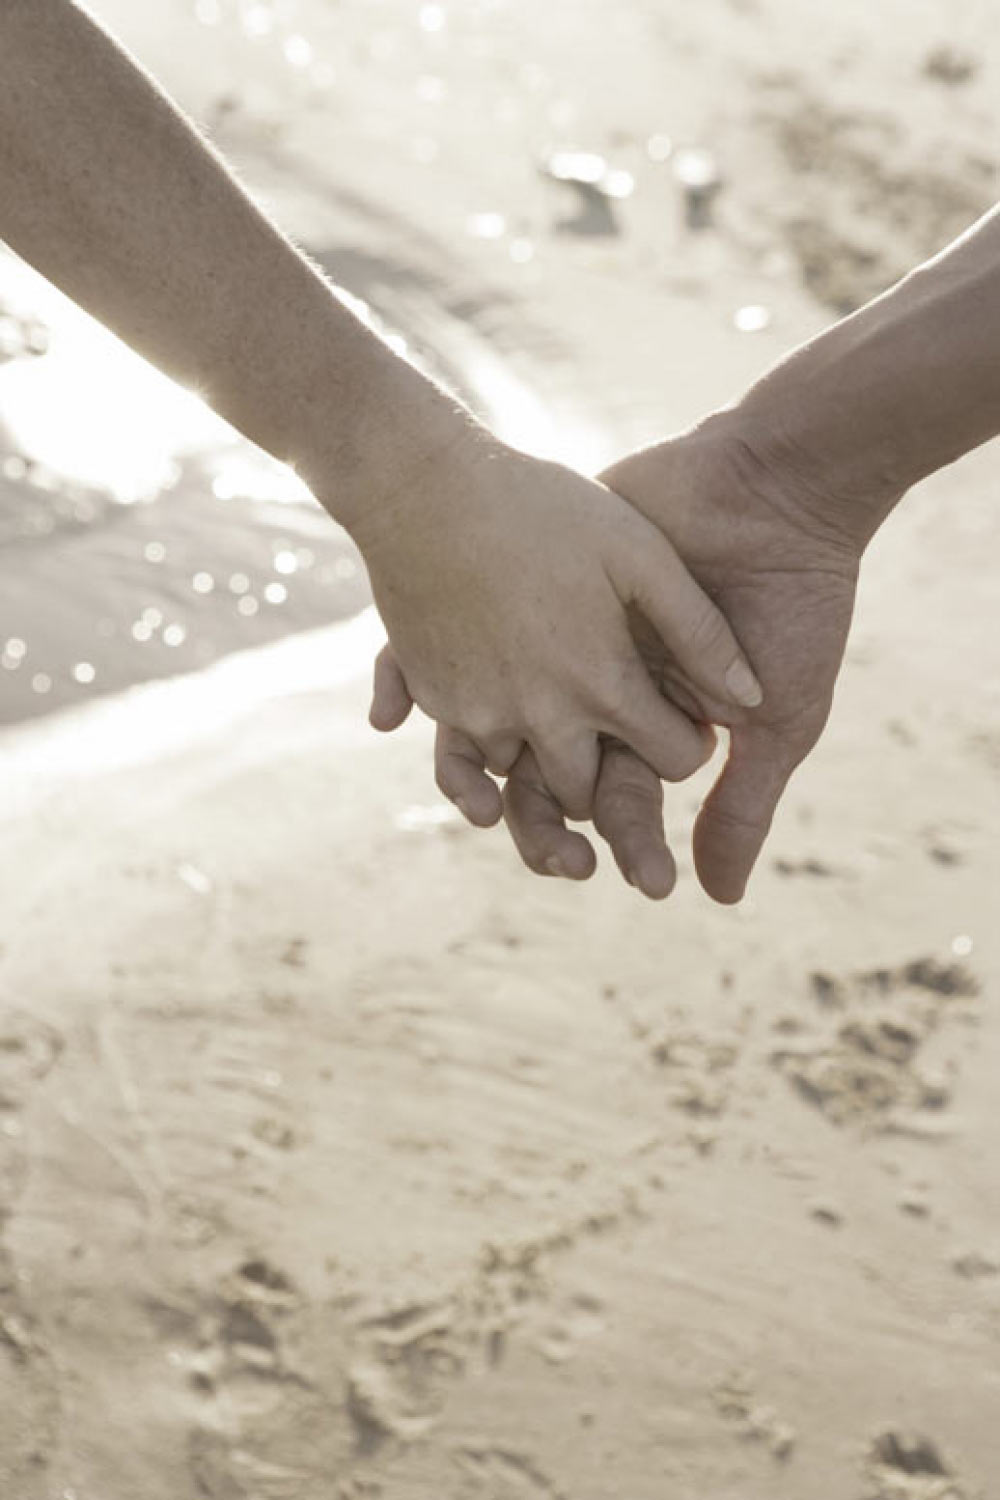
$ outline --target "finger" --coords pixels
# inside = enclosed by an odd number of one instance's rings
[[[600,758],[599,743],[595,733],[568,733],[564,730],[549,727],[548,731],[531,735],[531,744],[543,783],[567,817],[579,820],[590,818]]]
[[[405,680],[389,645],[385,645],[376,658],[373,670],[373,693],[368,722],[379,732],[390,732],[401,726],[408,716],[413,706],[413,700],[408,690]]]
[[[622,673],[616,714],[602,726],[614,738],[629,746],[662,779],[673,782],[686,779],[710,759],[716,744],[715,734],[710,726],[692,719],[656,689],[638,653],[634,651]]]
[[[437,785],[445,797],[452,801],[469,822],[478,827],[490,827],[496,824],[502,815],[502,804],[499,789],[485,770],[483,753],[470,738],[458,730],[438,725],[435,743],[435,769]]]
[[[736,904],[742,897],[754,865],[766,839],[778,803],[799,758],[790,759],[786,750],[774,736],[763,731],[734,728],[726,764],[700,811],[695,824],[693,844],[696,869],[705,891],[722,904]]]
[[[650,527],[620,559],[613,582],[625,603],[634,603],[646,616],[690,681],[713,697],[746,708],[755,708],[763,701],[763,691],[725,616],[691,575],[667,538]]]
[[[514,842],[525,864],[535,873],[579,880],[588,879],[596,867],[596,859],[591,845],[583,834],[567,829],[562,809],[546,786],[537,761],[530,749],[525,748],[512,770],[503,794],[504,817]]]
[[[493,736],[480,741],[486,766],[491,773],[497,776],[507,776],[525,746],[523,740],[515,734]]]
[[[663,797],[661,780],[653,770],[626,746],[613,743],[605,743],[594,802],[594,825],[609,844],[619,869],[627,881],[652,899],[662,900],[671,893],[676,881],[676,865],[665,840],[662,816]]]

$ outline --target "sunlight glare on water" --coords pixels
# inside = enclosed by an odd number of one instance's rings
[[[291,469],[241,441],[231,427],[197,395],[167,378],[21,261],[2,255],[0,265],[4,295],[44,321],[49,330],[49,348],[42,357],[0,365],[0,413],[19,451],[59,478],[99,489],[124,505],[151,498],[172,484],[177,459],[194,454],[210,455],[214,494],[221,499],[241,498],[299,503],[309,499],[307,488]]]
[[[49,352],[32,361],[13,361],[0,367],[0,406],[5,424],[22,452],[58,476],[104,490],[124,504],[150,497],[168,484],[178,455],[232,444],[232,430],[197,397],[159,373],[27,266],[4,256],[2,267],[4,294],[32,309],[50,328]]]
[[[227,657],[202,670],[180,678],[137,686],[132,691],[70,709],[63,720],[44,720],[3,741],[0,751],[10,804],[26,802],[66,775],[92,775],[152,761],[228,731],[244,715],[265,702],[296,695],[330,690],[367,677],[372,659],[386,638],[373,606],[340,625],[308,631]],[[368,732],[359,719],[355,730],[360,736]]]

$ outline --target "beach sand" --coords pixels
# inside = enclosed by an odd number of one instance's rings
[[[366,728],[367,670],[379,635],[348,540],[217,430],[170,454],[172,487],[132,504],[22,458],[10,428],[2,520],[49,517],[3,547],[2,637],[26,640],[26,657],[5,664],[0,769],[0,1494],[19,1500],[993,1500],[1000,1470],[1000,931],[1000,715],[995,578],[1000,555],[997,450],[985,449],[913,492],[872,547],[831,728],[788,794],[747,902],[722,910],[698,892],[686,847],[710,771],[667,794],[681,880],[668,904],[646,904],[606,867],[580,888],[528,876],[501,832],[470,831],[435,794],[426,721],[384,740]],[[96,7],[210,128],[252,187],[348,288],[521,442],[590,467],[731,397],[778,354],[931,250],[996,196],[998,56],[985,4],[846,6],[821,17],[803,2],[403,6],[401,2],[243,6],[102,2]],[[599,152],[634,188],[603,206],[538,171],[555,147]],[[694,146],[714,152],[722,180],[709,229],[687,226],[676,157]]]

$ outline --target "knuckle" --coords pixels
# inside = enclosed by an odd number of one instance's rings
[[[629,829],[646,826],[650,820],[659,813],[660,801],[648,788],[633,784],[623,784],[601,794],[596,801],[594,821],[596,829],[602,836],[613,831],[619,833]]]
[[[589,694],[598,714],[611,724],[620,725],[628,723],[634,714],[637,691],[645,685],[643,679],[647,675],[643,661],[630,649],[621,653],[610,666],[595,679],[588,683]]]
[[[674,760],[664,773],[663,780],[672,785],[677,785],[687,780],[699,769],[704,762],[704,757],[700,755],[693,755],[688,759],[678,758]]]
[[[592,780],[580,769],[562,762],[548,761],[543,768],[543,777],[547,798],[558,810],[571,819],[578,820],[590,817],[593,794]]]
[[[693,611],[688,621],[686,636],[689,648],[700,655],[716,656],[732,652],[730,633],[724,618],[714,606],[706,601]]]
[[[770,828],[771,816],[762,810],[752,813],[742,813],[732,808],[713,806],[710,813],[712,824],[716,832],[721,832],[747,840],[762,838]]]
[[[567,816],[575,820],[582,820],[588,818],[592,812],[593,790],[591,782],[586,776],[571,775],[560,782],[559,799]]]
[[[501,720],[499,716],[489,708],[477,703],[466,707],[457,715],[453,721],[463,734],[485,753],[486,747],[499,742],[509,733],[509,725]]]
[[[590,815],[598,769],[598,746],[595,734],[570,727],[554,713],[534,715],[526,735],[536,755],[543,782],[565,812],[574,819],[586,818]]]
[[[483,744],[484,755],[488,769],[496,775],[507,775],[519,756],[522,742],[509,734],[487,740]]]
[[[566,728],[569,714],[568,699],[564,700],[558,692],[533,692],[524,702],[524,719],[534,741],[544,743],[556,743],[567,738]],[[570,677],[563,686],[571,692],[575,685]]]
[[[546,852],[533,830],[530,821],[520,803],[516,792],[512,794],[509,789],[503,794],[503,816],[522,863],[534,874],[541,875],[548,873],[545,866]]]
[[[693,733],[689,740],[675,748],[663,772],[663,780],[673,784],[686,780],[703,766],[710,755],[700,738]]]

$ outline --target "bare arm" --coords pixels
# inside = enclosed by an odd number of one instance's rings
[[[367,330],[335,296],[323,278],[258,209],[215,153],[152,80],[98,25],[69,0],[0,0],[0,232],[10,245],[59,287],[157,366],[204,396],[211,405],[260,446],[316,476],[337,475],[336,493],[322,496],[336,517],[350,527],[372,493],[397,487],[402,472],[446,449],[467,426],[469,418]]]
[[[736,701],[755,701],[760,694],[727,623],[654,528],[595,482],[506,448],[360,323],[315,270],[257,208],[199,134],[142,70],[73,0],[0,0],[0,234],[33,265],[157,365],[193,388],[256,443],[296,465],[325,507],[351,531],[365,555],[376,599],[413,696],[434,717],[468,730],[491,765],[506,771],[525,741],[532,744],[566,807],[585,813],[597,775],[599,733],[616,733],[666,775],[687,775],[706,754],[703,733],[655,691],[628,633],[626,608],[638,603],[700,679]],[[576,541],[572,565],[552,571],[553,549],[568,532]]]
[[[879,298],[789,355],[737,402],[683,435],[620,461],[601,477],[660,527],[724,610],[750,652],[765,689],[764,706],[750,714],[731,713],[695,694],[704,717],[731,727],[730,756],[696,823],[693,846],[704,888],[722,902],[739,900],[789,777],[814,746],[826,723],[848,633],[860,558],[870,538],[912,484],[1000,432],[1000,209],[995,209],[954,243]],[[626,876],[651,896],[664,896],[673,885],[674,865],[663,839],[660,780],[629,750],[605,751],[595,804],[595,820]],[[561,808],[530,754],[523,755],[507,783],[504,811],[524,861],[534,870],[586,878],[594,857],[581,833],[566,829]],[[453,731],[441,730],[437,741],[444,789],[470,804],[490,791],[472,772],[469,749]],[[646,664],[664,674],[665,690],[688,702],[689,689],[653,640],[647,640]]]
[[[865,544],[901,496],[916,482],[1000,433],[1000,210],[998,206],[934,258],[916,269],[886,293],[794,352],[757,383],[731,413],[754,451],[802,483],[798,502],[805,513],[843,528],[852,539]]]
[[[994,209],[947,248],[874,301],[793,353],[753,387],[743,399],[680,439],[622,461],[602,477],[664,529],[700,580],[710,586],[752,655],[766,691],[764,708],[733,726],[729,758],[698,819],[693,840],[698,871],[708,892],[727,902],[740,897],[789,776],[813,748],[826,722],[847,636],[857,567],[868,542],[911,485],[1000,433],[1000,209]],[[648,890],[657,895],[669,881],[655,779],[629,752],[607,761],[598,790],[597,815],[622,867],[649,871]],[[548,859],[567,839],[548,807],[545,820],[534,819],[531,802],[514,799],[514,815],[538,860]],[[686,488],[694,503],[678,499]]]

